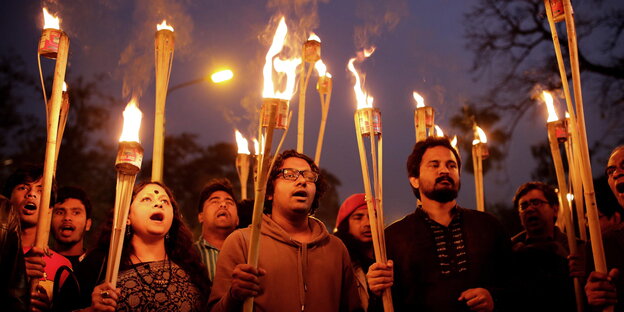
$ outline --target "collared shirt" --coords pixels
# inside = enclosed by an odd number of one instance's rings
[[[212,282],[214,278],[216,269],[216,264],[217,260],[220,250],[210,244],[202,237],[193,244],[196,249],[197,249],[199,254],[201,258],[202,263],[207,267],[208,275],[209,280]]]

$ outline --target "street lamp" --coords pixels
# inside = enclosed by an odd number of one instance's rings
[[[167,91],[167,95],[176,90],[182,88],[195,84],[210,80],[214,83],[221,83],[233,79],[233,72],[229,69],[219,71],[212,74],[212,75],[199,78],[193,80],[178,84],[169,88]]]

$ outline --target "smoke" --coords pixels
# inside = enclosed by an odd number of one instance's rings
[[[128,44],[122,52],[118,64],[120,73],[122,77],[122,96],[126,98],[133,96],[140,97],[147,86],[153,78],[154,58],[154,35],[156,31],[156,24],[161,23],[163,19],[174,28],[175,38],[175,45],[174,58],[183,57],[188,53],[191,42],[191,35],[194,25],[192,19],[184,10],[184,1],[146,0],[136,0],[132,18],[135,22],[135,27],[132,29]]]
[[[376,39],[380,37],[383,33],[392,31],[399,23],[402,17],[406,16],[408,11],[407,1],[403,0],[361,0],[356,1],[358,5],[356,9],[356,13],[357,17],[363,20],[365,24],[356,26],[354,32],[354,41],[356,49],[365,49],[371,47]]]

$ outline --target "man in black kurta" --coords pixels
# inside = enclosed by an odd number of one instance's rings
[[[503,305],[504,282],[508,276],[507,266],[510,260],[510,242],[500,223],[489,214],[459,207],[455,201],[460,185],[459,173],[461,166],[461,160],[457,152],[450,144],[447,138],[429,138],[416,144],[407,162],[408,175],[415,194],[421,200],[415,212],[392,224],[385,230],[388,264],[374,263],[367,274],[370,290],[377,295],[392,284],[393,303],[396,311],[487,311],[500,310]]]

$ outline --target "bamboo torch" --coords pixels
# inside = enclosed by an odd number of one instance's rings
[[[413,91],[413,97],[417,104],[416,108],[414,112],[414,121],[416,136],[416,142],[424,140],[429,136],[434,135],[434,112],[433,107],[429,106],[425,106],[423,97],[415,91]],[[428,135],[427,130],[430,130]]]
[[[258,163],[260,159],[260,154],[262,153],[262,149],[260,146],[258,139],[254,138],[253,137],[254,150],[252,170],[253,178],[253,182],[254,192],[255,194],[257,177],[258,167]]]
[[[315,65],[315,67],[318,71],[319,77],[316,87],[320,97],[321,106],[322,112],[321,119],[317,141],[315,156],[314,160],[318,167],[320,165],[320,159],[322,148],[326,124],[328,114],[328,110],[330,105],[333,83],[331,74],[326,71],[326,65],[321,61],[323,60],[318,60]]]
[[[569,250],[571,254],[578,254],[575,231],[571,215],[568,198],[567,199],[568,189],[559,144],[568,140],[565,120],[559,120],[556,114],[553,103],[553,98],[549,93],[544,91],[543,98],[547,106],[548,112],[547,128],[548,134],[548,138],[556,173],[559,190],[558,193],[562,211],[563,222],[565,226],[567,237]],[[583,289],[580,281],[578,277],[574,277],[574,283],[577,311],[583,311]]]
[[[67,84],[63,81],[62,98],[62,102],[60,111],[59,116],[59,121],[57,137],[57,142],[55,154],[55,163],[54,165],[55,171],[57,166],[56,163],[58,161],[58,157],[66,124],[68,115],[68,111],[70,106],[69,97],[67,90]]]
[[[583,203],[583,188],[582,181],[580,176],[581,166],[579,157],[575,157],[573,152],[574,148],[572,146],[574,138],[572,135],[572,131],[568,131],[568,135],[571,139],[566,141],[564,144],[569,167],[569,177],[571,181],[573,195],[571,199],[571,205],[573,204],[575,208],[579,230],[580,238],[583,242],[587,241],[587,233]],[[570,116],[566,111],[566,125],[570,125]]]
[[[291,116],[289,109],[289,101],[294,92],[296,77],[296,68],[301,62],[301,58],[296,58],[284,60],[276,57],[282,49],[288,31],[284,16],[282,17],[275,33],[272,44],[267,54],[263,72],[264,79],[263,100],[260,114],[259,131],[261,152],[258,156],[258,171],[255,186],[255,194],[247,263],[255,267],[258,267],[259,249],[259,242],[266,191],[266,186],[275,158],[281,148],[289,127]],[[273,79],[273,66],[276,72],[286,76],[285,90],[281,92],[275,90]],[[271,157],[273,134],[276,129],[284,130],[274,155]],[[253,296],[244,301],[243,311],[248,312],[253,311]]]
[[[299,78],[299,99],[297,143],[297,152],[302,153],[304,152],[304,131],[305,115],[306,93],[310,77],[315,63],[321,59],[321,40],[316,34],[312,33],[306,42],[304,42],[302,49],[303,61]],[[305,66],[307,62],[309,65]]]
[[[574,156],[579,158],[581,166],[580,175],[582,180],[592,251],[596,272],[607,273],[607,269],[596,203],[585,125],[578,56],[578,51],[573,10],[569,0],[544,0],[544,2],[552,37],[568,111],[570,115],[570,126],[572,134]],[[574,92],[575,108],[572,103],[565,66],[562,55],[555,23],[564,20],[566,27]],[[605,311],[612,311],[614,307],[607,307]],[[560,10],[563,5],[563,18]]]
[[[375,258],[377,262],[387,263],[385,240],[383,210],[382,167],[383,160],[382,129],[381,114],[378,108],[373,108],[373,98],[366,93],[363,89],[360,80],[360,76],[354,67],[354,63],[358,58],[351,58],[348,63],[348,69],[353,75],[355,79],[354,89],[357,103],[357,109],[354,116],[354,121],[359,154],[367,206],[371,228]],[[382,293],[383,306],[385,311],[393,311],[391,290],[388,288]],[[370,139],[372,171],[372,187],[371,182],[370,173],[364,140],[365,136]],[[359,57],[361,62],[368,57],[374,52],[374,48],[369,51],[364,51],[363,57]]]
[[[475,182],[475,186],[477,209],[479,211],[485,211],[484,204],[484,196],[483,173],[483,169],[482,164],[483,160],[489,156],[489,152],[487,146],[487,138],[483,130],[475,124],[474,127],[474,137],[472,149],[473,166],[474,172]]]
[[[35,246],[43,249],[47,251],[48,246],[52,207],[50,205],[52,187],[55,170],[58,145],[60,143],[58,135],[59,133],[60,114],[63,100],[62,88],[65,78],[69,46],[69,38],[64,32],[60,30],[59,19],[50,16],[44,7],[44,13],[45,23],[41,38],[39,42],[38,54],[49,58],[56,59],[51,98],[46,104],[47,120],[47,138],[44,165],[43,178],[43,191],[41,195],[40,207],[38,216]],[[35,290],[40,281],[35,279],[31,281],[31,290]],[[49,25],[50,19],[55,19],[55,25]]]
[[[238,130],[236,130],[235,133],[238,150],[236,161],[236,167],[240,182],[241,188],[241,199],[247,199],[247,183],[249,175],[250,165],[250,158],[251,158],[247,140],[246,140]]]
[[[124,120],[122,133],[119,140],[119,144],[115,167],[117,172],[116,195],[114,209],[113,230],[111,235],[105,280],[111,284],[116,285],[127,222],[131,201],[132,191],[135,183],[136,177],[140,169],[143,157],[143,149],[140,143],[139,136],[139,132],[142,115],[134,99],[127,104],[123,114]]]
[[[174,33],[174,29],[163,20],[162,24],[157,25],[157,31],[155,37],[155,64],[156,86],[156,94],[154,134],[152,168],[152,180],[162,182],[163,180],[164,156],[165,118],[165,108],[167,92],[171,70],[174,52],[174,44],[175,38]]]

